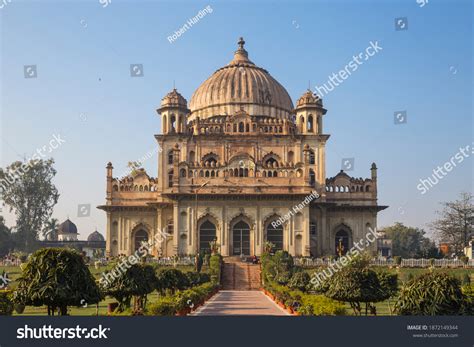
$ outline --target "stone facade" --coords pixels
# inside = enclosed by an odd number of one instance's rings
[[[250,61],[242,38],[233,60],[226,66],[218,70],[195,91],[189,104],[175,89],[164,97],[157,111],[161,117],[163,133],[155,136],[160,149],[158,156],[158,178],[151,178],[142,168],[124,178],[114,178],[112,163],[107,164],[107,187],[106,204],[99,207],[107,213],[107,254],[111,256],[133,253],[141,241],[153,238],[160,230],[167,234],[166,240],[153,246],[153,255],[158,256],[193,254],[209,247],[209,241],[216,240],[223,255],[261,255],[267,240],[296,256],[334,255],[341,244],[345,253],[356,240],[364,238],[369,228],[377,226],[377,212],[386,207],[377,205],[377,167],[372,163],[370,179],[352,178],[342,171],[332,178],[326,178],[325,149],[329,135],[323,132],[323,119],[326,113],[321,99],[308,90],[297,101],[295,109],[287,91],[266,71]],[[314,190],[320,196],[307,204],[300,205]],[[275,221],[289,213],[289,219],[280,226]],[[373,251],[377,248],[375,242],[368,247]]]

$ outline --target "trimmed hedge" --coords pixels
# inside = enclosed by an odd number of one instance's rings
[[[11,291],[3,290],[1,291],[0,292],[0,315],[12,315],[14,308],[14,304],[11,297]]]
[[[148,311],[148,315],[169,316],[173,316],[181,312],[187,313],[191,311],[191,309],[203,304],[208,298],[216,292],[219,285],[213,282],[208,282],[203,284],[186,290],[180,291],[173,295],[160,297],[157,302],[150,305]]]
[[[281,303],[302,315],[314,316],[341,315],[346,315],[345,305],[322,295],[306,294],[299,290],[293,290],[285,286],[280,285],[274,282],[267,282],[265,289],[273,295],[275,300]]]

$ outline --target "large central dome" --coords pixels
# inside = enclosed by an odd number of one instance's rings
[[[293,110],[293,103],[288,93],[282,85],[277,81],[264,69],[257,66],[248,59],[248,54],[244,47],[245,41],[241,38],[239,42],[239,48],[235,53],[232,61],[227,65],[219,69],[203,83],[194,93],[190,101],[191,119],[198,117],[202,119],[217,115],[233,115],[236,111],[243,110],[253,116],[270,116],[280,118],[287,118]]]

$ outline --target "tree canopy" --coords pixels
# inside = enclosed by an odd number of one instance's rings
[[[85,303],[90,304],[98,303],[102,298],[100,291],[93,277],[80,254],[73,250],[61,248],[45,248],[35,252],[31,255],[18,280],[18,287],[14,294],[15,302],[25,305],[41,306],[45,304],[48,308],[48,314],[53,314],[58,307],[61,315],[67,315],[67,306],[79,306]]]
[[[435,231],[438,237],[442,241],[449,242],[453,250],[456,255],[462,255],[464,247],[469,240],[470,235],[474,232],[474,215],[473,194],[465,192],[460,194],[460,198],[452,202],[442,202],[443,209],[441,211],[437,211],[439,218],[433,222],[430,225]]]
[[[427,237],[425,231],[421,229],[405,226],[403,223],[397,222],[392,226],[387,227],[381,230],[386,236],[392,240],[392,251],[394,256],[400,256],[403,258],[416,258],[421,257],[430,258],[434,258],[438,257],[438,253],[437,248],[433,241]]]
[[[26,162],[16,161],[4,169],[0,167],[0,178],[2,189],[2,194],[5,204],[9,206],[10,210],[15,212],[16,218],[17,240],[19,248],[28,251],[34,250],[34,245],[39,233],[42,229],[44,224],[51,216],[53,209],[59,198],[59,193],[52,181],[57,171],[53,168],[54,160],[50,159],[46,160],[39,159]]]

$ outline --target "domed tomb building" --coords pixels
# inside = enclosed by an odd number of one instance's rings
[[[107,219],[106,247],[107,255],[131,254],[140,247],[142,241],[155,240],[151,252],[155,256],[187,255],[209,250],[211,241],[217,241],[222,255],[260,255],[269,241],[277,249],[283,249],[296,256],[318,256],[345,253],[377,225],[377,212],[385,208],[377,204],[377,169],[374,163],[370,168],[371,178],[352,178],[342,171],[333,177],[326,177],[325,159],[325,146],[330,136],[324,132],[323,122],[326,112],[321,99],[308,90],[296,102],[296,108],[285,88],[264,69],[252,63],[244,46],[245,42],[240,38],[239,46],[230,63],[214,72],[193,94],[189,103],[175,88],[163,98],[157,112],[161,118],[162,134],[154,135],[161,150],[158,154],[158,177],[153,179],[142,168],[125,177],[114,179],[112,163],[107,164],[106,204],[98,207],[106,211]],[[367,246],[369,250],[376,251],[376,241]]]

